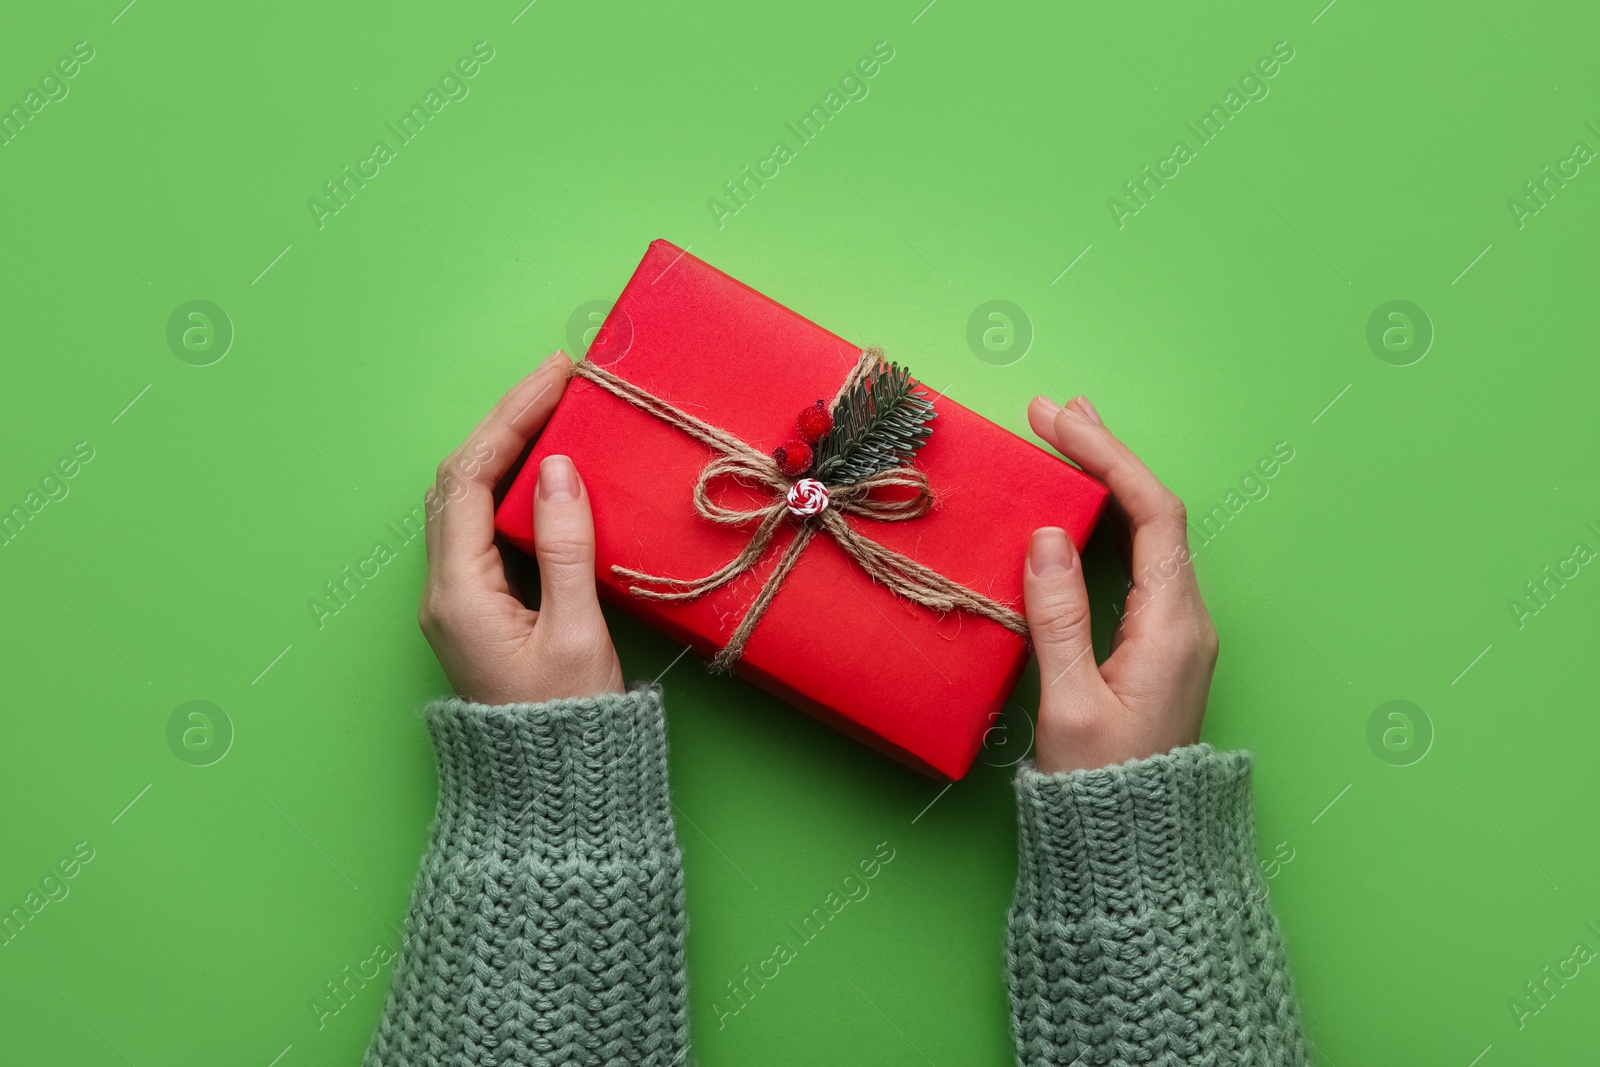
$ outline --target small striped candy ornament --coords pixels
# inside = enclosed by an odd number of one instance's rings
[[[797,481],[789,488],[786,499],[788,509],[791,514],[801,517],[809,517],[819,514],[828,506],[829,500],[827,489],[821,481],[810,478],[804,478]]]

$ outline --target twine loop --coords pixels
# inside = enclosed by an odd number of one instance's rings
[[[755,526],[749,542],[733,560],[699,579],[678,579],[613,565],[612,572],[635,582],[628,590],[638,597],[663,600],[691,600],[717,589],[750,569],[761,559],[787,518],[798,518],[798,528],[730,638],[711,662],[714,669],[728,671],[742,654],[745,643],[810,540],[819,530],[828,533],[870,576],[904,598],[942,613],[958,608],[986,617],[1021,635],[1028,633],[1024,615],[860,534],[844,516],[880,522],[903,522],[925,516],[935,502],[926,474],[915,467],[895,467],[851,482],[829,485],[815,478],[790,479],[770,456],[725,431],[691,415],[585,359],[575,364],[572,371],[625,401],[677,427],[717,453],[700,471],[692,496],[697,513],[718,525]],[[750,508],[733,508],[712,497],[711,486],[725,479],[772,491],[773,502]],[[866,349],[840,388],[834,403],[884,359],[880,348]]]

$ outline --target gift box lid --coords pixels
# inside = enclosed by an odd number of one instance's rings
[[[813,535],[749,639],[734,673],[927,774],[955,780],[965,774],[1026,662],[1027,639],[996,622],[958,609],[941,616],[878,585],[831,537]],[[759,562],[736,580],[689,602],[636,597],[612,565],[679,578],[699,578],[741,554],[754,530],[711,523],[694,509],[692,491],[700,471],[715,456],[707,446],[584,378],[575,377],[496,512],[497,529],[512,543],[531,553],[537,465],[546,454],[570,455],[589,489],[596,525],[598,582],[603,597],[707,656],[724,646],[795,531],[788,522]],[[861,354],[861,349],[664,240],[653,242],[592,344],[587,357],[599,367],[766,452],[794,437],[797,413],[818,399],[832,399]],[[915,463],[928,477],[936,501],[930,513],[906,522],[846,518],[859,533],[1019,612],[1024,552],[1035,527],[1061,525],[1081,549],[1109,495],[1102,484],[1052,454],[938,394],[925,390],[939,415]],[[772,501],[770,490],[729,484],[717,496],[758,506]],[[890,352],[890,357],[915,366],[914,353]]]

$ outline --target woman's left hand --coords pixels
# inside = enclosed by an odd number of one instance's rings
[[[529,441],[542,428],[564,392],[572,363],[558,351],[503,397],[459,448],[439,465],[436,483],[425,496],[428,571],[419,609],[419,623],[458,696],[485,704],[525,703],[624,691],[622,674],[597,597],[595,578],[595,537],[588,492],[569,457],[550,455],[540,465],[534,522],[541,591],[539,610],[531,610],[512,597],[500,553],[494,542],[494,486],[508,472]]]

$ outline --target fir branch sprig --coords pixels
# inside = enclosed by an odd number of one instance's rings
[[[894,363],[879,363],[840,398],[833,410],[834,427],[818,442],[812,476],[830,484],[849,484],[876,473],[909,464],[931,434],[930,422],[938,415],[924,393],[918,392],[908,370]]]

